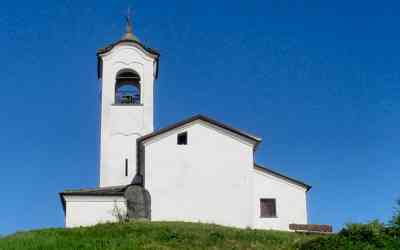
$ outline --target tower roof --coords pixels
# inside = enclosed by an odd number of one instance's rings
[[[102,60],[101,56],[106,53],[110,51],[117,45],[123,43],[134,43],[138,45],[145,51],[150,54],[155,58],[157,66],[156,67],[156,71],[155,76],[157,79],[158,75],[158,67],[160,54],[157,50],[147,47],[142,43],[140,41],[133,32],[132,21],[131,23],[130,17],[126,16],[126,30],[124,34],[121,38],[121,39],[109,45],[104,47],[97,50],[98,67],[98,78],[102,78]]]
[[[132,23],[130,19],[130,18],[129,14],[126,18],[126,31],[121,40],[129,41],[133,41],[140,42],[138,38],[134,35],[133,30]]]

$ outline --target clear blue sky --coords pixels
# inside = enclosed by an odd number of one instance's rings
[[[96,77],[96,49],[119,39],[124,30],[124,15],[128,5],[134,9],[134,32],[146,45],[159,49],[161,56],[159,79],[156,83],[155,112],[155,127],[160,128],[197,113],[201,113],[264,138],[256,156],[257,161],[285,174],[307,182],[313,186],[309,194],[309,222],[333,224],[337,231],[345,222],[365,221],[376,218],[386,221],[392,216],[395,200],[400,197],[399,145],[400,139],[400,89],[399,85],[400,43],[398,0],[372,4],[364,1],[239,1],[136,1],[48,1],[8,1],[2,4],[0,11],[1,68],[0,119],[1,214],[0,235],[35,228],[63,226],[63,214],[58,192],[66,188],[95,187],[98,181],[99,147],[99,82]]]

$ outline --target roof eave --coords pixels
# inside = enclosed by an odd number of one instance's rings
[[[60,192],[59,195],[59,197],[63,207],[64,215],[66,214],[66,207],[65,200],[63,196],[63,192]]]
[[[155,79],[157,79],[159,74],[159,60],[160,54],[156,49],[147,47],[138,41],[134,40],[126,39],[122,39],[105,47],[98,49],[96,54],[98,63],[97,64],[97,71],[98,79],[102,79],[102,55],[110,51],[117,45],[125,42],[126,43],[133,43],[139,45],[143,50],[152,55],[153,55],[156,61],[156,66]]]
[[[227,125],[217,121],[213,119],[200,114],[188,118],[181,121],[168,126],[152,133],[143,136],[138,138],[137,140],[138,144],[142,143],[147,140],[177,128],[194,121],[198,120],[202,120],[211,124],[215,125],[231,132],[239,135],[249,140],[254,142],[254,147],[257,147],[258,144],[261,143],[262,139],[255,136],[249,134],[240,130]]]
[[[147,47],[145,45],[138,41],[129,39],[121,39],[116,42],[109,45],[105,47],[101,48],[97,50],[97,56],[101,56],[102,54],[106,53],[111,50],[116,46],[122,43],[133,43],[138,45],[144,50],[150,54],[156,57],[160,57],[160,53],[156,49]]]
[[[284,179],[291,182],[303,187],[306,189],[306,193],[307,192],[313,187],[303,182],[287,176],[272,170],[261,165],[256,163],[254,163],[254,168],[268,173]]]
[[[123,192],[112,192],[108,193],[106,192],[100,193],[82,192],[61,192],[60,195],[64,196],[119,196],[123,195]]]

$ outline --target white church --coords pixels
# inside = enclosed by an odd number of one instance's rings
[[[254,157],[258,146],[261,142],[260,138],[205,116],[197,115],[175,123],[154,132],[154,95],[155,81],[158,77],[159,60],[160,54],[155,50],[144,46],[133,33],[129,21],[126,32],[120,40],[104,48],[98,50],[98,77],[101,82],[101,134],[100,157],[100,182],[98,188],[76,189],[66,190],[60,193],[61,202],[64,210],[66,227],[86,226],[119,220],[116,211],[131,219],[145,218],[154,221],[178,221],[212,223],[241,228],[291,230],[290,224],[307,224],[307,193],[311,187],[304,183],[271,170],[257,164]]]

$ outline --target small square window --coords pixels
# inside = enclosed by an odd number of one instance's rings
[[[272,218],[277,217],[276,210],[276,199],[260,199],[260,217],[263,218]]]
[[[177,144],[180,145],[187,145],[187,132],[182,132],[184,133],[179,133],[177,136]]]

